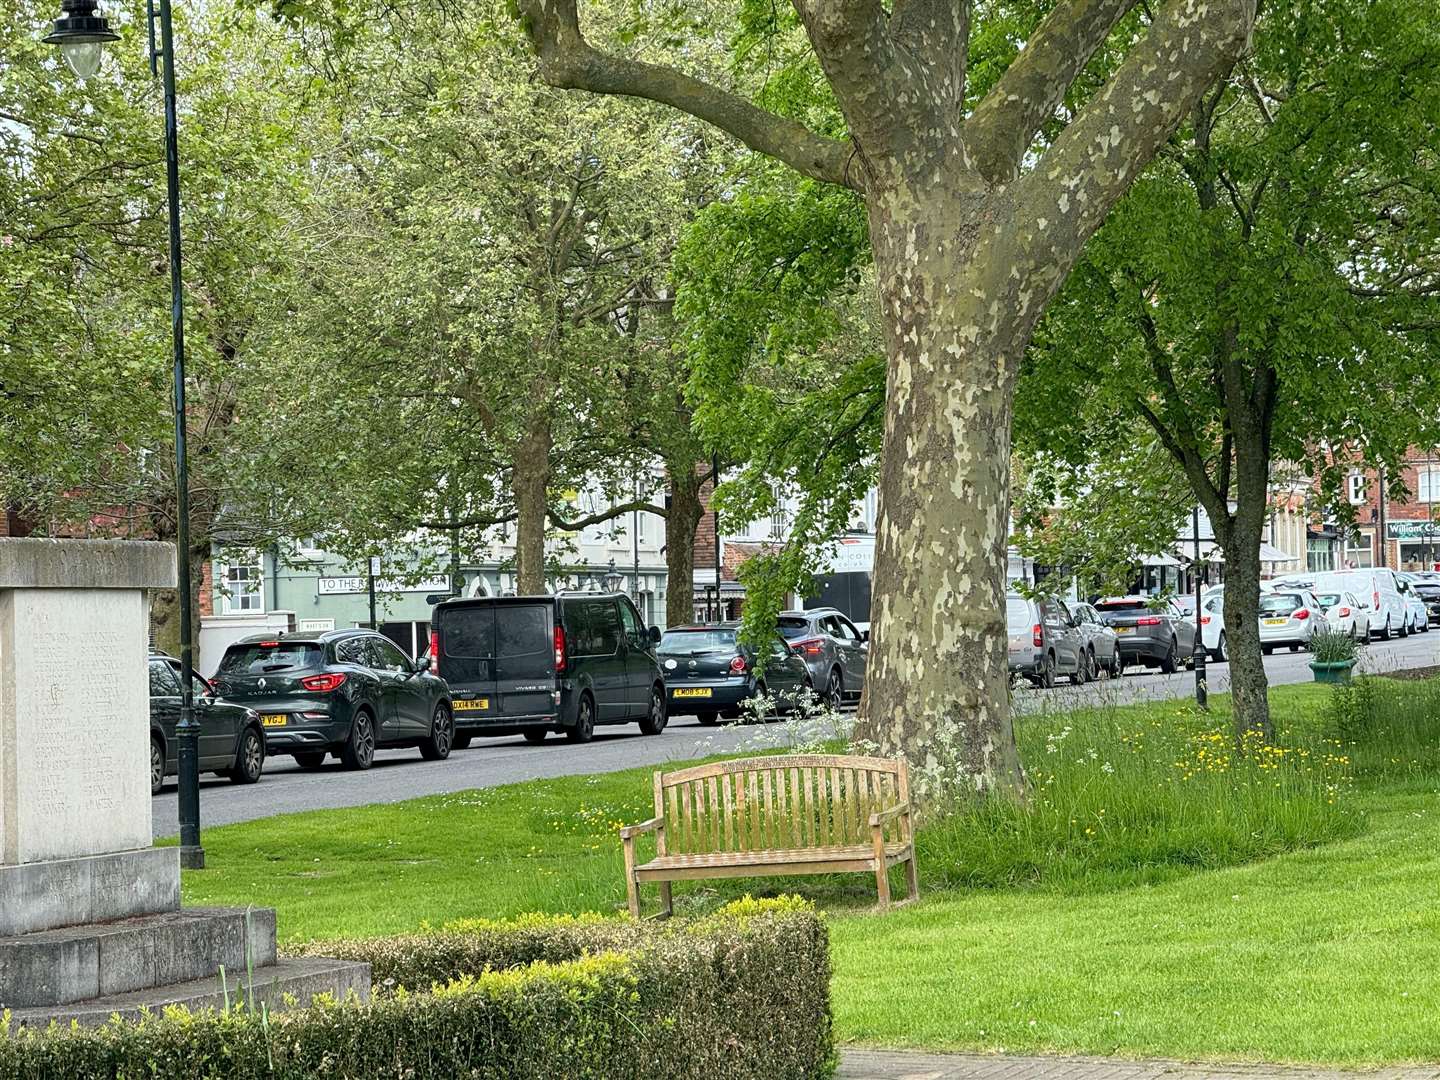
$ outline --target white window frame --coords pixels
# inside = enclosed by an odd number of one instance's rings
[[[1420,465],[1417,469],[1417,501],[1426,504],[1440,502],[1440,465],[1429,463]]]
[[[216,563],[216,578],[222,613],[226,615],[245,615],[265,612],[265,575],[263,558],[255,551],[247,561],[225,561]],[[250,571],[250,576],[246,577],[242,586],[239,579],[232,577],[232,571]]]
[[[1346,537],[1342,557],[1344,568],[1365,569],[1375,569],[1374,537],[1369,533],[1358,533]]]
[[[1364,473],[1356,472],[1350,474],[1347,479],[1347,495],[1349,502],[1353,505],[1362,505],[1367,501],[1369,487],[1368,478]]]

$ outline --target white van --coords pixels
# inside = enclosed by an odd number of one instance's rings
[[[1280,580],[1288,584],[1303,585],[1317,592],[1351,592],[1367,609],[1371,635],[1387,641],[1394,635],[1405,637],[1410,633],[1412,618],[1406,599],[1400,590],[1396,572],[1388,568],[1370,568],[1287,576]]]

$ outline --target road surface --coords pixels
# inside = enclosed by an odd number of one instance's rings
[[[242,787],[208,774],[201,781],[202,828],[286,813],[387,802],[541,778],[655,765],[763,745],[784,745],[785,725],[703,728],[691,717],[676,717],[660,736],[644,737],[635,725],[599,729],[590,744],[574,745],[555,735],[538,747],[518,737],[478,741],[442,762],[424,762],[416,750],[380,751],[368,772],[348,772],[335,761],[314,772],[301,771],[288,756],[268,759],[260,784]],[[1184,670],[1173,675],[1133,674],[1080,687],[1061,686],[1052,691],[1018,690],[1016,705],[1021,712],[1105,701],[1118,703],[1186,697],[1194,693],[1194,674]],[[1440,631],[1371,645],[1362,666],[1373,672],[1440,665]],[[1266,657],[1265,666],[1272,685],[1309,681],[1308,654],[1286,652]],[[154,836],[160,837],[178,834],[175,778],[152,800]],[[1211,665],[1206,674],[1211,693],[1228,690],[1228,664]]]

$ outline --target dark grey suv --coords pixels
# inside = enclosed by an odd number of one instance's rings
[[[822,607],[807,610],[781,612],[777,621],[779,630],[794,651],[804,659],[814,687],[826,702],[836,708],[847,699],[858,698],[863,688],[868,657],[869,631],[861,631],[842,613],[834,608]]]

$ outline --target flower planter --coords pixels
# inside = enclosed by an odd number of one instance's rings
[[[1314,681],[1318,683],[1339,684],[1349,683],[1351,679],[1351,672],[1357,661],[1351,660],[1324,662],[1311,661],[1309,665],[1313,674]]]

